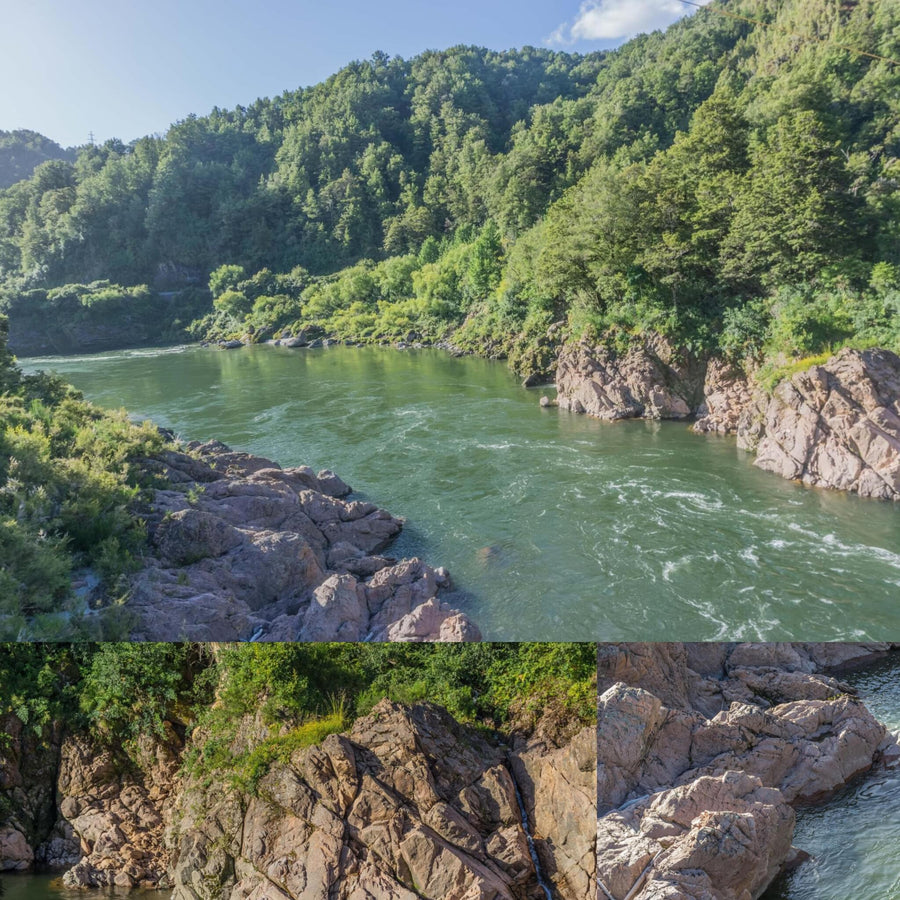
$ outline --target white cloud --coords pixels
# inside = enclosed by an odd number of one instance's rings
[[[666,27],[692,11],[691,7],[677,0],[584,0],[573,23],[563,23],[548,37],[547,42],[553,44],[570,44],[576,41],[613,41],[631,37],[639,33],[647,32]],[[697,0],[705,5],[710,0]]]

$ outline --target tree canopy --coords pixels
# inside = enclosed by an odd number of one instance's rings
[[[11,312],[46,302],[38,292],[104,280],[124,287],[210,284],[212,295],[193,333],[211,336],[248,332],[258,338],[284,328],[322,327],[339,337],[367,340],[447,336],[472,349],[534,362],[549,324],[563,320],[577,333],[668,331],[687,344],[742,352],[765,346],[770,353],[793,352],[783,295],[809,295],[853,324],[848,329],[819,328],[828,339],[898,342],[896,285],[900,256],[900,66],[848,51],[847,46],[895,59],[900,55],[900,8],[871,0],[720,0],[664,31],[640,36],[614,51],[579,55],[529,48],[502,53],[463,45],[405,60],[380,53],[352,63],[319,85],[175,123],[164,137],[82,147],[74,160],[50,159],[0,194],[0,305]],[[197,315],[195,299],[160,318],[160,340]],[[718,15],[717,8],[761,23]]]

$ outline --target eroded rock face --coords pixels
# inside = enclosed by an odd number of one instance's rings
[[[822,366],[814,366],[778,386],[765,410],[763,435],[758,446],[756,464],[766,470],[812,485],[834,487],[881,499],[900,500],[900,357],[885,350],[858,351],[845,349]]]
[[[180,900],[257,898],[368,900],[387,898],[450,900],[544,900],[522,820],[524,808],[538,853],[543,877],[561,900],[595,900],[595,729],[556,731],[557,741],[539,729],[507,746],[498,738],[459,724],[441,708],[425,704],[409,708],[384,700],[345,734],[332,734],[317,745],[295,751],[287,762],[274,762],[251,792],[237,787],[222,773],[194,777],[180,768],[185,745],[170,724],[161,738],[142,738],[132,757],[79,736],[66,737],[56,749],[57,776],[46,778],[50,802],[43,831],[70,839],[65,885],[83,887],[166,887]],[[0,829],[0,863],[26,869],[37,857],[26,829],[9,823]],[[269,729],[254,718],[241,721],[232,751],[246,752],[267,736]]]
[[[146,464],[168,479],[172,488],[156,491],[148,518],[153,553],[133,580],[129,608],[138,620],[131,637],[136,640],[195,640],[200,641],[261,640],[477,640],[481,636],[472,622],[438,595],[450,583],[447,575],[416,559],[398,561],[380,554],[400,531],[403,522],[368,502],[346,500],[351,489],[329,470],[315,474],[307,467],[282,469],[268,459],[232,451],[220,442],[186,445],[190,453],[171,450]]]
[[[664,338],[653,335],[640,344],[635,344],[621,356],[604,347],[593,347],[586,344],[564,347],[559,356],[556,373],[557,401],[560,408],[609,420],[628,418],[683,419],[693,415],[701,401],[705,365],[688,354],[680,356]]]
[[[63,881],[69,887],[166,887],[168,882],[167,873],[168,858],[162,846],[163,813],[174,787],[183,744],[169,724],[166,733],[161,739],[145,737],[139,741],[137,761],[132,761],[83,737],[69,737],[64,741],[57,784],[59,795],[59,813],[79,841],[81,858],[64,874]]]
[[[846,686],[824,670],[849,666],[892,650],[891,644],[641,644],[601,645],[599,658],[598,793],[598,879],[612,900],[686,897],[737,900],[756,898],[778,873],[790,853],[794,818],[790,803],[825,798],[888,753],[896,753],[895,741]]]
[[[698,433],[740,434],[740,445],[746,449],[756,448],[753,439],[760,416],[758,391],[745,371],[740,367],[721,359],[713,358],[708,361],[703,388],[703,399],[696,411],[697,419],[691,429]]]
[[[843,350],[823,365],[815,366],[781,383],[770,398],[754,379],[754,372],[718,358],[703,360],[677,354],[665,340],[653,335],[619,356],[604,348],[573,344],[561,350],[557,371],[558,404],[560,408],[609,420],[638,417],[672,419],[695,417],[694,432],[736,435],[739,448],[757,452],[755,464],[765,470],[811,485],[852,491],[866,497],[900,500],[900,357],[886,350]]]
[[[527,809],[533,810],[531,828],[544,874],[562,898],[593,898],[596,894],[596,846],[594,828],[586,829],[584,823],[594,819],[596,808],[596,728],[587,726],[559,745],[549,737],[539,733],[519,743],[510,757],[512,769]]]
[[[175,900],[221,897],[242,898],[486,898],[542,898],[521,820],[514,779],[535,769],[520,758],[538,750],[528,745],[513,752],[456,723],[437,707],[419,706],[408,709],[384,700],[346,735],[332,735],[319,746],[294,752],[288,764],[275,764],[260,783],[255,797],[240,796],[222,785],[188,785],[173,814],[166,841],[173,858]],[[571,753],[555,747],[523,792],[536,798],[532,818],[548,825],[546,854],[561,898],[592,898],[593,798],[590,792],[595,766],[593,729],[587,729]],[[571,811],[555,823],[555,813],[564,808]],[[575,828],[571,820],[576,811],[582,814]]]
[[[35,864],[57,866],[71,865],[80,856],[77,844],[66,829],[58,829],[55,796],[55,782],[60,760],[62,736],[57,728],[49,726],[42,729],[40,734],[27,727],[14,715],[0,716],[0,857],[0,871],[23,871],[32,868]]]

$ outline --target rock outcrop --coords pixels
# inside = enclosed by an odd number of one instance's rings
[[[147,516],[151,548],[139,573],[132,580],[128,608],[136,620],[132,636],[136,640],[166,641],[295,640],[480,640],[476,625],[442,598],[441,589],[450,587],[447,573],[417,559],[399,560],[380,555],[402,528],[402,521],[369,502],[345,499],[351,489],[329,470],[316,474],[307,467],[283,469],[268,459],[232,451],[220,442],[186,444],[185,450],[169,450],[145,465],[166,479],[170,487],[155,491]]]
[[[665,340],[653,335],[622,354],[584,344],[564,347],[559,357],[556,380],[560,408],[608,420],[639,417],[659,419],[696,419],[692,429],[698,433],[736,434],[739,447],[756,452],[756,466],[810,485],[846,490],[877,499],[900,499],[900,357],[886,350],[843,350],[825,363],[796,374],[779,384],[771,397],[743,369],[718,358],[703,360],[685,354],[680,358]]]
[[[44,778],[44,791],[57,789],[58,805],[50,803],[43,831],[69,834],[64,883],[71,887],[165,887],[179,900],[288,900],[390,898],[401,900],[544,900],[543,882],[559,900],[594,900],[596,891],[594,846],[596,750],[594,728],[584,728],[555,742],[545,734],[514,736],[511,747],[496,736],[458,723],[441,708],[427,704],[407,707],[384,700],[346,734],[335,734],[272,763],[251,789],[237,784],[223,771],[195,775],[181,767],[185,745],[171,726],[162,737],[142,737],[133,758],[79,736],[67,736],[55,750],[56,778]],[[0,866],[28,868],[36,858],[28,828],[5,825],[0,842]],[[248,719],[241,723],[232,752],[247,752],[269,735],[270,729]],[[536,866],[528,840],[532,833],[539,861]],[[187,746],[206,740],[198,733]]]
[[[898,752],[894,740],[847,687],[824,670],[851,665],[892,649],[892,645],[688,644],[601,645],[599,660],[598,791],[598,876],[602,893],[612,900],[689,897],[713,900],[749,900],[760,895],[792,855],[793,803],[823,799],[872,766],[884,754]]]
[[[900,357],[885,350],[844,350],[823,365],[812,367],[779,384],[765,410],[755,464],[764,469],[809,484],[853,491],[863,496],[895,500],[900,499]]]
[[[684,419],[694,414],[701,401],[705,365],[688,353],[680,357],[669,342],[658,336],[651,336],[645,342],[633,344],[623,355],[602,346],[594,347],[583,343],[563,349],[559,357],[556,370],[557,402],[560,408],[608,420],[629,418]]]
[[[175,812],[167,840],[173,860],[174,900],[215,897],[270,898],[328,897],[337,898],[483,898],[489,900],[542,897],[523,826],[514,781],[521,765],[537,777],[528,789],[539,805],[531,811],[532,821],[552,820],[555,804],[588,814],[579,818],[580,834],[563,822],[551,833],[560,843],[544,838],[542,858],[555,865],[548,876],[560,878],[555,887],[560,898],[594,898],[592,853],[582,854],[584,846],[593,847],[592,821],[595,756],[582,760],[581,745],[593,744],[593,729],[586,729],[572,754],[558,748],[536,772],[517,761],[517,754],[456,723],[437,707],[419,706],[408,709],[384,700],[346,735],[328,737],[320,746],[294,752],[289,763],[274,765],[260,783],[255,797],[242,798],[220,785],[188,786]],[[570,783],[573,769],[582,774]]]

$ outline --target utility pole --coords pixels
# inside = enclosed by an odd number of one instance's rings
[[[89,133],[89,141],[92,147],[93,145],[94,147],[94,134],[92,130]]]

